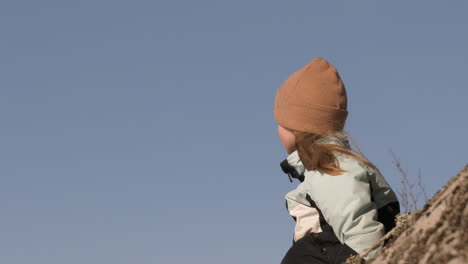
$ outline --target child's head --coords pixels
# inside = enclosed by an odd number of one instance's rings
[[[339,131],[343,130],[348,113],[347,110],[347,99],[345,87],[335,67],[322,57],[315,57],[312,61],[291,75],[277,91],[275,99],[274,116],[277,123],[286,128],[297,131],[321,134],[325,134],[332,131]]]
[[[317,140],[325,136],[334,135],[338,132],[343,132],[347,116],[347,95],[345,87],[335,67],[322,57],[315,57],[312,61],[292,74],[277,91],[274,107],[274,117],[278,124],[278,134],[288,154],[297,149],[301,159],[308,170],[320,169],[332,175],[340,175],[343,171],[336,166],[334,151],[350,154],[372,166],[370,162],[354,155],[350,150],[336,145],[322,144],[315,144]]]

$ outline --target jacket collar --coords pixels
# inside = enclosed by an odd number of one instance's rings
[[[282,171],[288,175],[290,182],[292,182],[292,178],[297,178],[301,183],[304,179],[304,174],[306,170],[298,154],[297,149],[295,151],[289,154],[286,159],[283,160],[280,164]],[[351,149],[349,143],[348,139],[346,135],[343,131],[341,131],[331,135],[322,138],[317,141],[317,144],[331,144],[341,146],[345,148]],[[343,140],[344,144],[340,141]]]

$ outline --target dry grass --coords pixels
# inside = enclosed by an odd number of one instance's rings
[[[399,189],[398,187],[397,193],[400,199],[400,205],[403,209],[403,213],[406,213],[414,211],[418,209],[418,203],[422,195],[424,199],[423,204],[427,203],[428,199],[427,193],[425,187],[422,182],[421,170],[418,168],[418,173],[417,182],[411,183],[410,179],[408,175],[408,169],[403,169],[400,160],[394,153],[391,149],[390,151],[393,158],[393,163],[399,171],[400,175],[400,181],[401,185]],[[419,191],[416,190],[415,186],[419,187]]]

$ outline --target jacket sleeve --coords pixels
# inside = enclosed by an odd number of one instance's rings
[[[289,213],[293,218],[296,222],[294,232],[294,236],[293,241],[297,241],[311,232],[321,232],[320,223],[320,218],[319,213],[316,208],[311,207],[309,202],[307,198],[307,192],[303,188],[304,186],[302,182],[296,189],[288,193],[285,197],[287,202],[287,206]]]
[[[355,163],[346,168],[347,172],[338,176],[333,176],[326,174],[320,173],[310,177],[309,194],[321,210],[326,222],[332,227],[335,234],[341,243],[346,244],[358,253],[362,253],[376,243],[384,234],[384,228],[383,224],[377,221],[377,212],[375,204],[371,201],[370,186],[367,169]],[[381,246],[374,250],[365,258],[367,260],[371,258],[380,250]]]

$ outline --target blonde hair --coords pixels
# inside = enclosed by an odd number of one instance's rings
[[[296,131],[292,129],[292,131],[295,136],[295,143],[296,149],[301,160],[307,170],[318,170],[333,176],[341,175],[343,173],[348,171],[339,168],[337,160],[334,153],[339,153],[348,155],[375,169],[377,167],[368,160],[353,141],[353,143],[359,151],[359,156],[355,151],[338,145],[319,143],[320,139],[328,136],[332,136],[336,138],[346,146],[349,144],[342,138],[336,134],[338,133],[342,133],[348,137],[351,137],[345,130],[330,132],[323,134]]]

